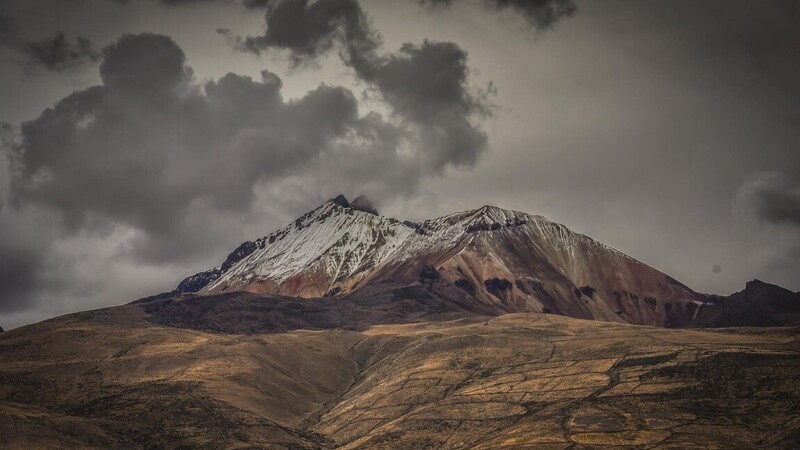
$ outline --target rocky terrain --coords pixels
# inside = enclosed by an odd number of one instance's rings
[[[488,448],[569,449],[605,447],[632,448],[798,448],[800,440],[800,330],[794,327],[681,330],[576,319],[549,314],[527,313],[490,317],[464,313],[414,323],[339,327],[344,323],[298,323],[278,329],[252,327],[247,315],[259,301],[269,305],[275,299],[246,294],[250,302],[240,300],[227,309],[227,296],[197,312],[178,314],[175,305],[153,309],[161,300],[69,315],[3,333],[0,337],[0,440],[3,448],[271,448],[282,449],[311,448]],[[169,316],[185,318],[165,324]]]

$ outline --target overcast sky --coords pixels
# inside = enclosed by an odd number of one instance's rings
[[[173,288],[183,277],[220,263],[240,242],[263,236],[336,194],[371,196],[384,215],[419,220],[488,204],[540,214],[608,244],[667,273],[699,291],[730,294],[754,277],[800,291],[800,7],[792,0],[758,1],[382,0],[3,0],[0,4],[0,106],[3,156],[0,160],[0,326],[11,328],[65,313],[121,303]]]

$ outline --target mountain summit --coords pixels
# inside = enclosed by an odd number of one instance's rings
[[[698,293],[674,279],[645,264],[595,240],[542,217],[488,205],[418,223],[380,216],[366,201],[350,202],[340,194],[280,229],[259,239],[241,244],[220,266],[184,279],[177,288],[179,292],[205,295],[239,291],[307,298],[344,297],[354,293],[416,286],[463,309],[486,314],[522,312],[547,312],[580,318],[668,326],[700,325],[705,316],[719,320],[720,298]]]

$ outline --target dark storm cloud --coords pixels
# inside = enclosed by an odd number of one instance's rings
[[[375,113],[360,114],[356,97],[347,89],[323,85],[292,101],[282,99],[280,78],[266,70],[259,81],[232,73],[202,86],[192,83],[183,51],[165,35],[126,35],[104,50],[100,71],[103,84],[75,92],[21,127],[21,142],[12,150],[15,172],[11,190],[16,205],[37,204],[60,210],[73,233],[95,227],[127,226],[136,231],[137,238],[129,251],[143,260],[160,263],[177,261],[201,254],[218,229],[202,212],[234,217],[247,214],[254,200],[254,189],[259,183],[281,187],[288,180],[320,195],[321,187],[346,191],[367,187],[379,197],[398,196],[413,191],[422,177],[439,173],[447,164],[467,164],[474,159],[426,147],[410,152],[400,152],[402,144],[417,149],[417,135]],[[448,114],[439,106],[427,106],[414,99],[401,114]],[[432,137],[422,136],[429,145],[437,144]],[[183,231],[191,224],[194,231],[190,236]],[[455,100],[467,102],[452,91]]]
[[[129,95],[141,101],[142,96],[152,96],[154,100],[162,96],[168,96],[185,87],[191,78],[191,70],[185,65],[186,59],[183,51],[169,37],[149,34],[142,35],[124,35],[117,41],[103,50],[103,60],[100,66],[100,74],[104,85],[112,91],[121,95]]]
[[[440,173],[447,165],[466,166],[473,165],[487,146],[487,137],[476,121],[491,115],[491,108],[487,100],[493,88],[483,92],[476,92],[468,86],[467,53],[455,43],[425,41],[419,45],[405,43],[397,53],[385,54],[380,53],[380,36],[370,28],[369,21],[357,0],[331,0],[311,2],[304,0],[284,0],[268,5],[266,16],[266,32],[262,35],[239,38],[237,44],[240,49],[257,54],[265,50],[276,49],[288,51],[293,64],[298,65],[313,59],[334,49],[338,50],[345,63],[391,107],[394,117],[399,119],[413,132],[417,132],[426,164],[436,173]],[[220,30],[226,37],[231,38],[229,30]]]
[[[4,240],[0,244],[0,252],[4,255],[0,260],[0,283],[5,291],[0,299],[0,312],[11,312],[21,308],[31,306],[31,294],[37,284],[36,275],[40,269],[42,255],[25,246],[14,245]]]
[[[275,2],[275,0],[243,0],[243,3],[246,7],[255,9],[257,8],[261,8],[266,7]]]
[[[190,5],[204,3],[210,3],[218,0],[157,0],[162,4],[171,6],[180,5]],[[130,0],[108,0],[110,1],[122,4],[128,4]]]
[[[357,0],[328,0],[320,1],[298,0],[284,0],[266,3],[266,21],[267,29],[263,35],[246,37],[239,42],[240,49],[257,54],[266,49],[275,48],[289,50],[293,64],[298,65],[328,51],[338,44],[344,44],[346,53],[365,53],[374,51],[378,44],[376,34],[370,29],[366,16]]]
[[[487,97],[491,92],[473,93],[468,87],[467,53],[456,44],[449,42],[431,42],[426,40],[420,45],[404,44],[398,53],[380,57],[369,54],[354,53],[351,57],[351,65],[360,78],[373,86],[393,109],[396,115],[408,123],[415,124],[418,129],[431,166],[440,172],[447,164],[467,166],[474,164],[479,156],[487,147],[487,138],[483,131],[474,123],[475,119],[489,116],[491,112]]]
[[[47,248],[50,243],[50,237],[45,233],[40,233],[35,221],[41,217],[32,216],[29,211],[15,211],[11,205],[6,204],[5,191],[7,180],[3,178],[2,165],[0,165],[0,284],[4,291],[0,296],[0,313],[14,312],[31,307],[35,300],[35,294],[42,282],[39,275],[44,262]],[[0,158],[5,158],[17,145],[15,131],[11,124],[0,122]]]
[[[0,15],[0,48],[4,47],[13,49],[25,57],[25,65],[42,67],[48,70],[55,71],[67,70],[91,61],[99,60],[99,54],[94,48],[90,40],[84,37],[78,36],[74,42],[70,42],[63,32],[58,31],[49,36],[32,40],[26,40],[21,37],[19,26],[14,18],[6,15]]]
[[[276,2],[278,0],[225,0],[229,2],[239,2],[248,8],[254,9],[263,8]],[[170,6],[181,6],[215,2],[219,0],[159,0],[160,3]],[[129,0],[110,0],[120,3],[127,4]]]
[[[0,255],[0,286],[3,286],[3,292],[0,296],[0,313],[12,312],[31,307],[35,300],[35,294],[41,283],[39,275],[43,265],[46,249],[48,242],[32,238],[22,227],[27,225],[17,217],[6,213],[0,210]]]
[[[749,177],[739,188],[735,201],[735,206],[740,209],[754,214],[759,219],[764,222],[777,225],[788,225],[800,227],[800,180],[794,179],[782,172],[760,172]]]
[[[0,14],[0,47],[5,46],[10,46],[15,45],[18,39],[19,29],[18,25],[12,17],[6,15]]]
[[[510,11],[519,14],[525,18],[534,29],[542,30],[548,28],[561,18],[572,15],[577,9],[575,3],[571,0],[482,0],[482,4],[486,7],[498,11]],[[450,7],[456,0],[420,0],[422,4],[438,8]]]
[[[796,172],[792,174],[778,171],[762,171],[750,175],[738,188],[734,200],[734,210],[741,218],[748,219],[745,223],[756,221],[757,226],[748,228],[751,235],[747,237],[754,241],[758,249],[756,254],[762,264],[764,273],[768,276],[786,280],[790,283],[795,283],[800,265],[800,179]]]
[[[99,53],[95,51],[90,40],[79,36],[74,43],[69,42],[63,32],[57,32],[51,36],[37,40],[24,42],[20,49],[30,60],[39,64],[50,70],[63,70],[75,67],[89,61],[95,61],[99,59]]]
[[[37,276],[44,261],[44,245],[27,238],[25,230],[23,215],[12,211],[5,198],[7,180],[4,175],[6,159],[14,144],[12,125],[5,122],[0,122],[0,158],[4,159],[0,163],[0,284],[7,293],[0,294],[0,314],[7,314],[34,307],[37,287]]]
[[[178,5],[203,3],[207,3],[215,0],[160,0],[161,3],[168,5]]]

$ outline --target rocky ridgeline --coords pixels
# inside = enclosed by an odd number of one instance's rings
[[[213,294],[243,291],[308,299],[328,297],[343,298],[366,288],[371,292],[396,286],[421,286],[430,293],[460,308],[484,314],[502,314],[512,312],[545,312],[579,318],[673,327],[736,326],[766,326],[792,324],[800,318],[800,295],[759,281],[750,282],[744,291],[725,297],[698,293],[669,276],[610,247],[540,216],[488,206],[418,222],[382,217],[364,195],[350,201],[342,194],[266,236],[240,244],[219,266],[184,279],[173,292]]]

